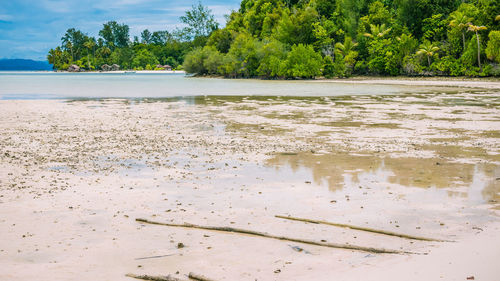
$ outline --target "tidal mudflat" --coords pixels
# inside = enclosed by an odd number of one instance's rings
[[[0,106],[0,280],[131,280],[126,274],[170,275],[186,280],[190,271],[218,280],[465,280],[497,280],[500,251],[500,97],[497,91],[457,89],[427,92],[327,97],[243,96],[206,96],[160,99],[3,100]],[[232,233],[138,223],[137,218],[166,223],[232,227],[306,240],[412,252],[407,254],[387,254],[334,248]],[[326,225],[281,219],[277,215],[333,222],[449,241],[421,241]]]

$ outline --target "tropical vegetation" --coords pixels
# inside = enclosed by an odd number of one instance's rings
[[[179,19],[186,27],[172,31],[162,30],[152,32],[147,29],[143,30],[139,36],[134,36],[131,41],[129,26],[112,21],[105,23],[98,34],[98,38],[90,36],[83,32],[74,28],[68,29],[61,39],[61,45],[50,50],[47,57],[49,62],[53,65],[54,69],[67,70],[71,65],[75,65],[84,70],[101,70],[103,65],[119,65],[121,69],[154,70],[157,65],[169,65],[173,68],[181,68],[186,54],[198,46],[204,46],[208,37],[213,31],[218,30],[218,25],[210,11],[199,3]]]
[[[242,0],[239,10],[230,12],[225,27],[219,28],[210,11],[201,4],[196,5],[180,19],[187,27],[173,31],[142,32],[140,40],[136,37],[130,42],[127,26],[111,22],[104,24],[97,40],[71,28],[63,37],[61,46],[49,51],[49,60],[58,69],[64,69],[73,62],[85,69],[99,69],[100,65],[115,63],[125,68],[148,69],[159,63],[182,67],[189,73],[230,77],[291,78],[346,77],[353,75],[426,75],[459,76],[500,76],[500,2],[496,0],[452,0],[448,1],[436,0]]]

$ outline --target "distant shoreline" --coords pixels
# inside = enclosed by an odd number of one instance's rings
[[[93,73],[112,74],[120,74],[131,73],[152,74],[166,74],[181,73],[185,73],[185,71],[183,70],[119,70],[117,71],[85,71],[79,72],[59,71],[55,71],[53,72],[60,73]]]
[[[176,74],[185,73],[185,70],[171,70],[173,71],[167,70],[130,70],[108,71],[89,71],[75,72],[56,70],[2,70],[0,73],[28,73],[26,72],[33,73],[59,73],[82,74],[87,74],[91,73],[93,74],[97,73],[102,74],[120,74],[131,73],[152,74]]]

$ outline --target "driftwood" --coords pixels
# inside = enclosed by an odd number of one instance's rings
[[[401,254],[415,254],[417,253],[403,251],[379,248],[367,247],[360,246],[348,244],[342,244],[321,242],[281,236],[272,235],[267,233],[229,227],[203,226],[186,223],[182,224],[165,223],[147,220],[148,219],[136,218],[136,221],[144,223],[166,226],[175,227],[191,228],[215,231],[238,233],[280,240],[284,240],[294,242],[326,247],[361,251],[373,253]]]
[[[202,275],[197,274],[192,272],[190,272],[188,276],[191,279],[199,281],[215,281],[212,279],[210,279]]]
[[[452,241],[422,237],[404,234],[392,232],[391,231],[379,230],[370,228],[351,225],[346,224],[336,223],[326,221],[316,220],[287,216],[275,215],[275,217],[279,218],[310,223],[330,225],[340,227],[353,229],[363,231],[398,237],[409,239],[425,241],[448,242]]]
[[[140,260],[149,259],[160,258],[165,257],[172,256],[175,254],[170,254],[166,255],[161,255],[153,256],[145,257],[137,258],[134,260]]]
[[[129,277],[137,279],[155,281],[185,281],[185,280],[174,277],[170,276],[172,275],[164,276],[158,276],[142,275],[138,275],[130,273],[125,275],[128,277]]]

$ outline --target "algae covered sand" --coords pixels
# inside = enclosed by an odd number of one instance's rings
[[[183,278],[192,271],[220,280],[353,280],[437,280],[464,280],[472,275],[478,280],[494,280],[498,275],[496,266],[500,253],[500,219],[500,97],[496,91],[455,91],[346,97],[217,96],[161,99],[0,100],[0,260],[2,280],[66,280],[74,278],[102,280],[132,280],[124,274],[173,275]],[[170,223],[224,226],[310,240],[408,251],[427,255],[390,255],[321,247],[299,243],[194,229],[149,225],[136,222],[137,218]],[[275,215],[294,216],[342,223],[457,242],[417,241],[341,228],[279,219]]]

